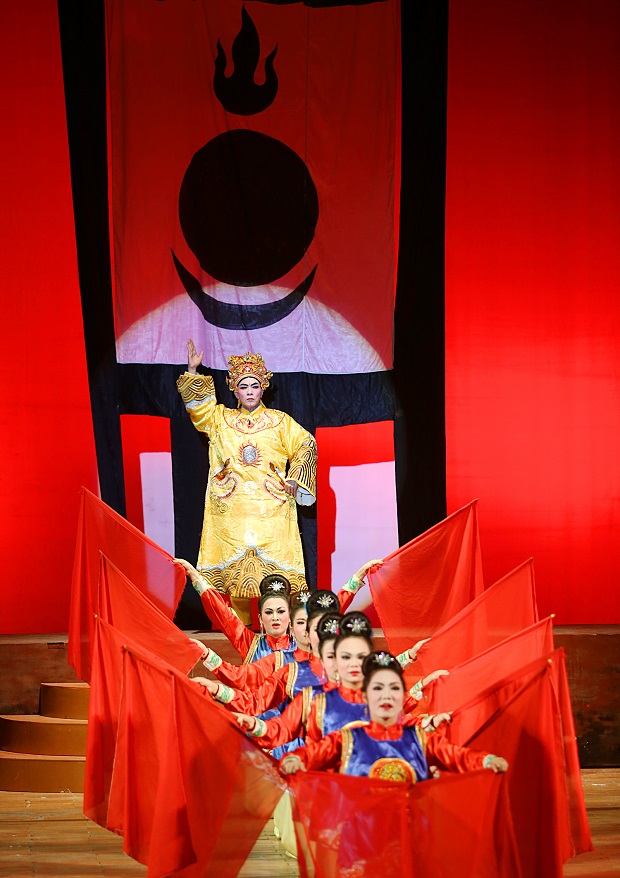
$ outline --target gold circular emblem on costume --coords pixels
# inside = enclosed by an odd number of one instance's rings
[[[381,758],[372,765],[369,772],[369,777],[375,779],[380,779],[400,783],[416,783],[416,774],[414,769],[407,761],[397,758]]]

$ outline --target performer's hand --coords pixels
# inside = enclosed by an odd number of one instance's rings
[[[198,583],[201,583],[203,591],[211,587],[196,569],[196,568],[187,561],[176,557],[173,561],[184,568],[191,581],[194,586]]]
[[[495,773],[503,773],[507,772],[509,766],[508,761],[501,757],[494,756],[492,760],[488,763],[487,767]]]
[[[194,343],[192,339],[188,339],[187,343],[188,359],[188,367],[187,371],[192,374],[196,374],[197,367],[202,363],[204,351],[202,351],[198,354]]]
[[[239,725],[242,729],[246,731],[251,732],[255,729],[256,725],[256,717],[234,712],[233,714]]]
[[[212,696],[216,696],[218,691],[218,683],[212,680],[205,677],[196,676],[189,679],[198,684],[204,687]]]
[[[429,774],[432,780],[433,779],[439,779],[441,775],[441,774],[437,766],[429,766]]]
[[[192,572],[196,577],[200,576],[198,572],[192,564],[184,559],[178,558],[174,558],[174,563],[178,564],[184,568],[191,576]]]
[[[449,671],[444,669],[440,669],[432,672],[421,681],[422,688],[424,688],[434,681],[440,677],[449,675]]]
[[[443,723],[451,723],[452,713],[451,711],[438,714],[431,717],[431,723],[435,731]]]
[[[364,581],[366,576],[369,571],[373,572],[378,569],[383,565],[383,559],[373,559],[363,565],[356,573],[354,577],[355,578],[362,582]]]
[[[280,770],[282,774],[287,775],[295,774],[299,771],[305,771],[306,769],[302,760],[297,756],[291,754],[290,756],[286,756],[282,761],[280,765]]]
[[[293,480],[287,480],[283,483],[283,487],[286,493],[292,497],[296,497],[298,486],[297,482]]]
[[[204,661],[208,657],[209,653],[209,648],[203,643],[199,640],[195,638],[189,637],[189,640],[199,647],[203,651],[201,656],[200,661]]]
[[[422,646],[430,640],[430,638],[426,638],[417,642],[414,646],[409,649],[408,654],[411,660],[411,661],[415,661],[419,650]]]

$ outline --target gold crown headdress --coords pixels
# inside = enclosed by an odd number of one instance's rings
[[[240,356],[232,355],[228,357],[228,377],[227,382],[230,389],[234,391],[240,381],[245,378],[250,377],[256,378],[260,383],[262,389],[265,390],[269,385],[269,379],[274,375],[269,370],[268,372],[261,353],[248,353]]]

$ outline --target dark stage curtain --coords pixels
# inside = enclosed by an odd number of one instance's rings
[[[406,542],[445,516],[445,487],[443,237],[445,166],[446,63],[448,3],[409,2],[402,4],[402,171],[401,214],[393,371],[343,376],[279,373],[269,403],[288,412],[309,429],[395,419],[395,444],[400,542]],[[120,414],[144,414],[170,417],[175,511],[175,552],[194,559],[197,551],[208,467],[205,442],[191,427],[173,387],[179,365],[118,365],[115,356],[109,245],[106,123],[105,22],[103,1],[85,4],[69,0],[58,1],[84,324],[102,496],[116,511],[125,512]],[[299,520],[310,582],[316,581],[316,513],[312,511]],[[201,607],[187,589],[178,621],[187,626],[209,627]],[[224,400],[223,374],[215,373],[216,386]]]

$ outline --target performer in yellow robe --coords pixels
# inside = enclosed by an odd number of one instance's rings
[[[217,403],[212,377],[195,374],[203,359],[190,339],[188,343],[188,371],[179,377],[177,385],[195,428],[208,434],[210,471],[205,500],[204,520],[197,569],[210,585],[238,600],[260,596],[259,583],[266,574],[283,572],[290,583],[292,593],[307,589],[295,498],[301,493],[306,504],[316,497],[316,444],[313,436],[283,412],[267,408],[261,399],[271,377],[260,354],[251,353],[229,357],[229,386],[239,401],[235,410]]]

